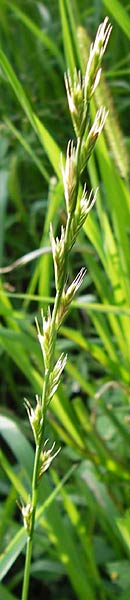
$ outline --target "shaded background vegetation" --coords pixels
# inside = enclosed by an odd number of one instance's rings
[[[30,595],[31,600],[46,594],[46,598],[102,600],[119,597],[125,600],[130,598],[130,477],[129,473],[130,419],[129,400],[130,378],[130,285],[129,252],[130,224],[129,163],[130,133],[129,125],[130,103],[130,58],[129,51],[130,29],[130,5],[128,1],[106,0],[102,1],[66,0],[39,2],[31,0],[13,2],[1,0],[0,7],[0,209],[0,265],[1,269],[0,296],[0,349],[1,411],[0,418],[1,448],[0,525],[1,543],[0,572],[1,576],[0,593],[2,600],[19,599],[24,565],[25,539],[17,501],[28,501],[33,458],[32,438],[25,412],[24,397],[33,400],[42,387],[42,359],[37,340],[34,319],[53,297],[54,283],[49,236],[50,221],[53,221],[55,233],[66,218],[60,167],[60,153],[65,153],[68,140],[73,136],[64,86],[64,73],[68,66],[72,72],[75,64],[84,72],[90,44],[102,19],[107,13],[114,27],[104,61],[104,67],[100,88],[92,105],[92,119],[97,106],[104,105],[110,110],[105,129],[83,176],[83,182],[87,181],[88,189],[99,187],[96,205],[86,223],[72,254],[69,266],[70,282],[81,266],[87,266],[87,274],[80,298],[76,300],[69,316],[61,330],[56,352],[64,350],[69,354],[64,379],[49,411],[46,436],[62,445],[62,450],[40,487],[39,505],[40,515],[35,534]],[[50,506],[44,511],[44,501],[50,496]],[[56,488],[65,476],[67,480],[61,488]],[[52,503],[53,489],[58,492]],[[40,250],[37,257],[29,253]],[[20,258],[19,264],[12,265]]]

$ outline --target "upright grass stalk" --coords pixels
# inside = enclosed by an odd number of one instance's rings
[[[67,148],[65,167],[62,162],[62,172],[67,215],[66,226],[61,228],[61,236],[54,238],[52,224],[50,228],[50,235],[55,276],[55,285],[56,293],[52,314],[49,306],[46,318],[42,313],[42,334],[36,318],[36,323],[39,342],[43,353],[44,373],[43,389],[41,398],[36,397],[36,405],[34,409],[26,399],[25,401],[28,415],[32,429],[36,446],[33,472],[31,498],[26,506],[22,506],[23,521],[27,532],[27,540],[26,555],[22,596],[22,600],[27,600],[28,596],[33,537],[38,496],[38,488],[41,477],[61,448],[54,452],[55,442],[49,450],[45,448],[48,440],[44,441],[44,433],[48,406],[60,382],[62,372],[66,364],[67,356],[63,352],[55,364],[55,350],[58,331],[61,324],[68,312],[71,303],[75,294],[82,283],[86,271],[83,267],[67,289],[67,276],[68,256],[81,228],[94,204],[96,199],[96,192],[88,194],[86,187],[80,193],[80,176],[85,167],[94,147],[96,141],[103,128],[108,113],[102,107],[97,112],[93,125],[90,127],[89,107],[90,101],[100,80],[101,70],[101,63],[111,31],[107,16],[103,23],[99,26],[94,43],[91,48],[84,79],[76,69],[72,80],[69,71],[65,76],[65,81],[69,108],[72,119],[76,137],[76,143],[69,141]]]

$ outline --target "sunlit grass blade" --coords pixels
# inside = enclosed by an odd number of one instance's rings
[[[41,142],[47,153],[49,159],[57,176],[61,181],[61,170],[60,163],[61,153],[59,148],[53,137],[50,134],[36,115],[33,114],[33,121],[35,129],[36,132]]]
[[[104,345],[100,347],[98,343],[96,346],[96,343],[91,341],[92,340],[87,339],[87,334],[86,336],[82,334],[78,331],[69,327],[69,328],[65,326],[62,326],[61,331],[65,337],[70,338],[68,339],[73,340],[78,347],[83,349],[87,351],[100,363],[108,368],[108,369],[111,368],[111,361],[113,358],[113,366],[115,365],[116,357],[115,351],[111,342],[109,343],[109,337],[107,334],[107,325],[106,327],[104,332],[104,326],[103,328],[104,321],[103,320],[102,329],[104,333],[104,342],[106,338],[106,345],[108,340],[107,350],[107,354],[105,351],[105,345]],[[99,327],[101,328],[101,321]],[[99,319],[100,318],[97,318],[97,323]],[[109,347],[109,351],[108,353],[108,349]]]
[[[23,549],[24,546],[26,542],[26,534],[25,530],[20,528],[19,530],[7,547],[5,552],[1,555],[0,560],[0,581],[2,581],[5,576],[8,572],[12,566]]]
[[[80,432],[80,428],[78,422],[78,421],[75,417],[74,412],[72,407],[68,401],[66,396],[62,388],[60,391],[60,388],[57,394],[55,394],[55,400],[52,406],[52,412],[57,416],[58,420],[62,423],[64,423],[64,427],[68,433],[79,449],[79,450],[84,448],[85,443]]]
[[[103,0],[103,4],[112,15],[124,32],[128,38],[129,40],[130,38],[130,19],[128,15],[127,11],[120,1],[118,0]]]
[[[83,309],[84,308],[89,311],[93,312],[109,314],[118,315],[118,316],[123,315],[130,318],[130,310],[129,306],[120,306],[113,304],[96,302],[95,299],[91,302],[89,301],[88,296],[83,295],[77,299],[72,303],[72,307],[77,308]],[[21,300],[26,299],[26,296],[28,301],[33,301],[42,302],[43,305],[49,304],[53,304],[54,300],[53,296],[44,296],[36,294],[31,294],[12,292],[8,292],[8,298],[15,298]],[[10,309],[5,307],[0,306],[1,314],[10,314]],[[7,296],[6,292],[1,291],[1,298]],[[17,316],[17,312],[14,311],[14,316]],[[30,257],[30,260],[33,260],[33,258]],[[29,260],[29,255],[28,258]]]
[[[98,158],[103,179],[106,191],[106,196],[115,232],[117,238],[118,248],[117,250],[119,254],[121,263],[121,283],[123,287],[124,294],[124,298],[126,297],[129,303],[129,288],[130,284],[129,273],[129,245],[128,241],[127,228],[128,218],[129,212],[125,200],[122,183],[118,177],[117,174],[113,168],[113,166],[108,158],[108,152],[106,155],[106,151],[103,140],[100,139],[98,146]],[[119,205],[119,197],[120,199],[120,208]]]
[[[119,515],[116,520],[117,526],[119,529],[126,545],[128,549],[129,555],[130,553],[130,509],[127,509],[123,517],[119,517]]]
[[[59,0],[59,8],[61,17],[62,31],[64,45],[64,49],[66,61],[66,68],[69,68],[71,74],[73,74],[75,66],[75,60],[74,53],[73,40],[70,31],[70,29],[68,25],[68,21],[66,11],[65,0]]]

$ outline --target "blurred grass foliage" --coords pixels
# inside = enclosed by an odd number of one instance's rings
[[[0,573],[0,597],[4,600],[15,600],[19,599],[24,566],[25,534],[20,519],[17,502],[27,501],[30,491],[33,456],[32,440],[26,417],[23,401],[25,396],[31,398],[42,391],[42,359],[35,330],[34,317],[42,307],[46,310],[48,302],[53,302],[53,275],[49,236],[49,227],[52,220],[55,232],[65,218],[63,191],[60,166],[61,151],[65,153],[68,139],[72,137],[72,129],[68,113],[64,84],[64,72],[68,67],[72,73],[75,64],[84,73],[90,42],[93,38],[99,23],[107,13],[114,28],[104,62],[104,70],[100,87],[92,106],[92,120],[97,106],[104,105],[110,110],[104,131],[88,164],[88,171],[82,175],[89,188],[99,186],[96,206],[89,216],[73,252],[69,267],[71,280],[82,265],[87,266],[87,273],[80,297],[74,302],[70,315],[61,330],[57,351],[67,351],[69,355],[64,378],[48,413],[47,438],[60,440],[62,450],[40,489],[33,554],[31,600],[37,596],[56,599],[102,600],[115,599],[129,600],[130,570],[130,481],[129,466],[130,414],[129,401],[130,379],[130,229],[129,157],[130,137],[128,114],[130,99],[129,48],[130,26],[130,5],[127,0],[87,0],[65,0],[41,2],[30,0],[0,0],[0,87],[0,277],[0,355],[1,399],[0,422],[1,444],[0,528],[1,538]]]

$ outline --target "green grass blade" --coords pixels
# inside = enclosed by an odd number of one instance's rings
[[[126,10],[119,0],[103,0],[103,3],[108,10],[112,15],[117,22],[128,38],[129,40],[130,38],[130,20]]]
[[[119,517],[116,519],[117,527],[119,528],[119,532],[120,531],[125,543],[127,546],[130,555],[130,509],[127,509],[123,517]]]
[[[8,478],[11,482],[13,484],[14,488],[17,492],[19,498],[22,497],[26,504],[28,501],[28,494],[26,491],[25,487],[17,473],[17,476],[14,471],[6,457],[2,451],[1,449],[0,451],[0,460],[1,466],[5,472]]]
[[[12,484],[9,489],[7,498],[6,498],[3,506],[2,507],[1,514],[0,533],[0,539],[3,540],[4,540],[4,536],[5,536],[9,526],[10,525],[16,511],[17,492]]]
[[[8,195],[8,179],[9,175],[8,172],[1,169],[0,172],[0,265],[2,265],[3,257],[4,234],[5,227],[5,223],[6,207]]]
[[[10,569],[23,549],[24,546],[26,542],[26,532],[22,526],[12,540],[8,545],[8,546],[5,551],[0,557],[0,581],[3,579]],[[47,499],[37,511],[36,518],[36,526],[42,518],[45,510],[49,507],[56,497],[62,487],[70,477],[73,471],[74,467],[71,467],[68,471],[66,475],[62,478],[60,482],[54,490],[48,495]]]
[[[36,132],[41,142],[47,153],[49,159],[57,176],[61,181],[61,166],[60,168],[61,153],[59,147],[50,134],[41,122],[37,116],[33,114],[33,121]]]
[[[8,445],[15,456],[17,460],[20,464],[25,470],[31,479],[31,475],[33,463],[33,450],[31,446],[20,429],[15,421],[7,416],[1,415],[0,418],[0,432],[5,441]]]
[[[24,546],[26,542],[26,534],[25,530],[20,528],[19,530],[12,540],[8,545],[4,552],[0,557],[0,581],[2,581],[2,580],[8,572],[12,566],[23,549]]]
[[[121,270],[120,278],[121,284],[123,288],[124,296],[125,300],[129,303],[130,291],[130,276],[129,253],[129,245],[128,241],[127,228],[129,217],[129,211],[126,204],[125,199],[124,190],[124,186],[121,181],[113,167],[113,165],[108,157],[108,153],[106,148],[104,144],[104,140],[100,138],[97,149],[99,164],[100,164],[101,174],[103,179],[106,192],[106,196],[109,209],[118,243],[117,249],[117,253],[119,253]],[[119,204],[119,198],[120,200],[120,207]]]
[[[13,90],[28,119],[32,126],[47,154],[52,165],[54,170],[60,179],[61,178],[60,159],[60,151],[58,146],[50,134],[32,110],[30,103],[27,97],[21,84],[16,76],[14,71],[5,54],[1,49],[0,51],[0,63]]]
[[[63,59],[58,47],[46,33],[36,25],[36,23],[23,11],[16,5],[11,1],[5,0],[5,2],[18,18],[33,34],[37,39],[41,41],[41,42],[48,50],[51,55],[56,58],[59,65],[63,73],[64,68]]]
[[[119,316],[123,315],[130,318],[130,310],[129,306],[120,306],[109,303],[97,303],[94,298],[93,303],[89,301],[89,296],[83,295],[77,299],[70,305],[74,308],[84,309],[93,312],[117,315]],[[49,304],[53,304],[54,300],[51,296],[43,296],[36,294],[28,294],[27,297],[28,300],[33,302],[42,302],[43,305]],[[17,299],[22,300],[26,298],[26,293],[8,292],[8,298]],[[0,309],[0,314],[10,314],[10,309],[5,307],[4,308],[1,304]],[[1,298],[7,296],[6,292],[2,291],[1,294]],[[20,314],[14,312],[14,316]]]
[[[64,488],[62,488],[61,493],[63,504],[70,520],[75,530],[75,534],[78,539],[86,559],[86,567],[88,575],[88,581],[90,580],[94,597],[96,593],[96,589],[99,585],[100,580],[98,570],[94,560],[93,550],[92,545],[87,532],[86,524],[82,518],[80,511],[75,504],[70,496]],[[53,478],[56,485],[59,482],[57,474],[53,470]],[[89,588],[85,590],[88,595],[89,593]],[[89,599],[89,594],[88,596]]]
[[[38,157],[28,142],[23,135],[12,123],[9,119],[5,118],[4,117],[4,121],[6,126],[8,130],[9,131],[13,134],[23,147],[25,151],[30,157],[37,167],[47,182],[49,183],[49,175],[43,164],[43,163]]]
[[[38,393],[41,392],[42,386],[42,378],[38,372],[33,366],[28,355],[28,352],[23,342],[25,342],[25,337],[26,337],[26,341],[29,348],[31,352],[31,341],[28,337],[21,333],[17,333],[10,329],[0,327],[0,339],[1,345],[6,351],[16,364],[18,368],[22,371],[30,382],[30,384],[34,386],[34,388]],[[15,339],[15,348],[14,345],[14,337]]]
[[[1,600],[18,600],[15,595],[8,591],[7,586],[5,589],[5,586],[1,584],[0,585],[0,594]]]
[[[73,47],[72,36],[70,32],[66,10],[66,5],[65,0],[59,0],[59,7],[61,18],[62,30],[62,34],[64,46],[64,50],[66,61],[66,68],[69,69],[71,74],[73,74],[75,66],[74,48]]]
[[[62,423],[64,423],[64,427],[67,431],[74,442],[81,451],[84,447],[84,441],[81,434],[80,433],[80,428],[78,422],[78,421],[75,417],[74,411],[61,387],[61,385],[58,391],[58,392],[55,396],[54,402],[52,405],[52,412],[57,416],[58,420]]]

